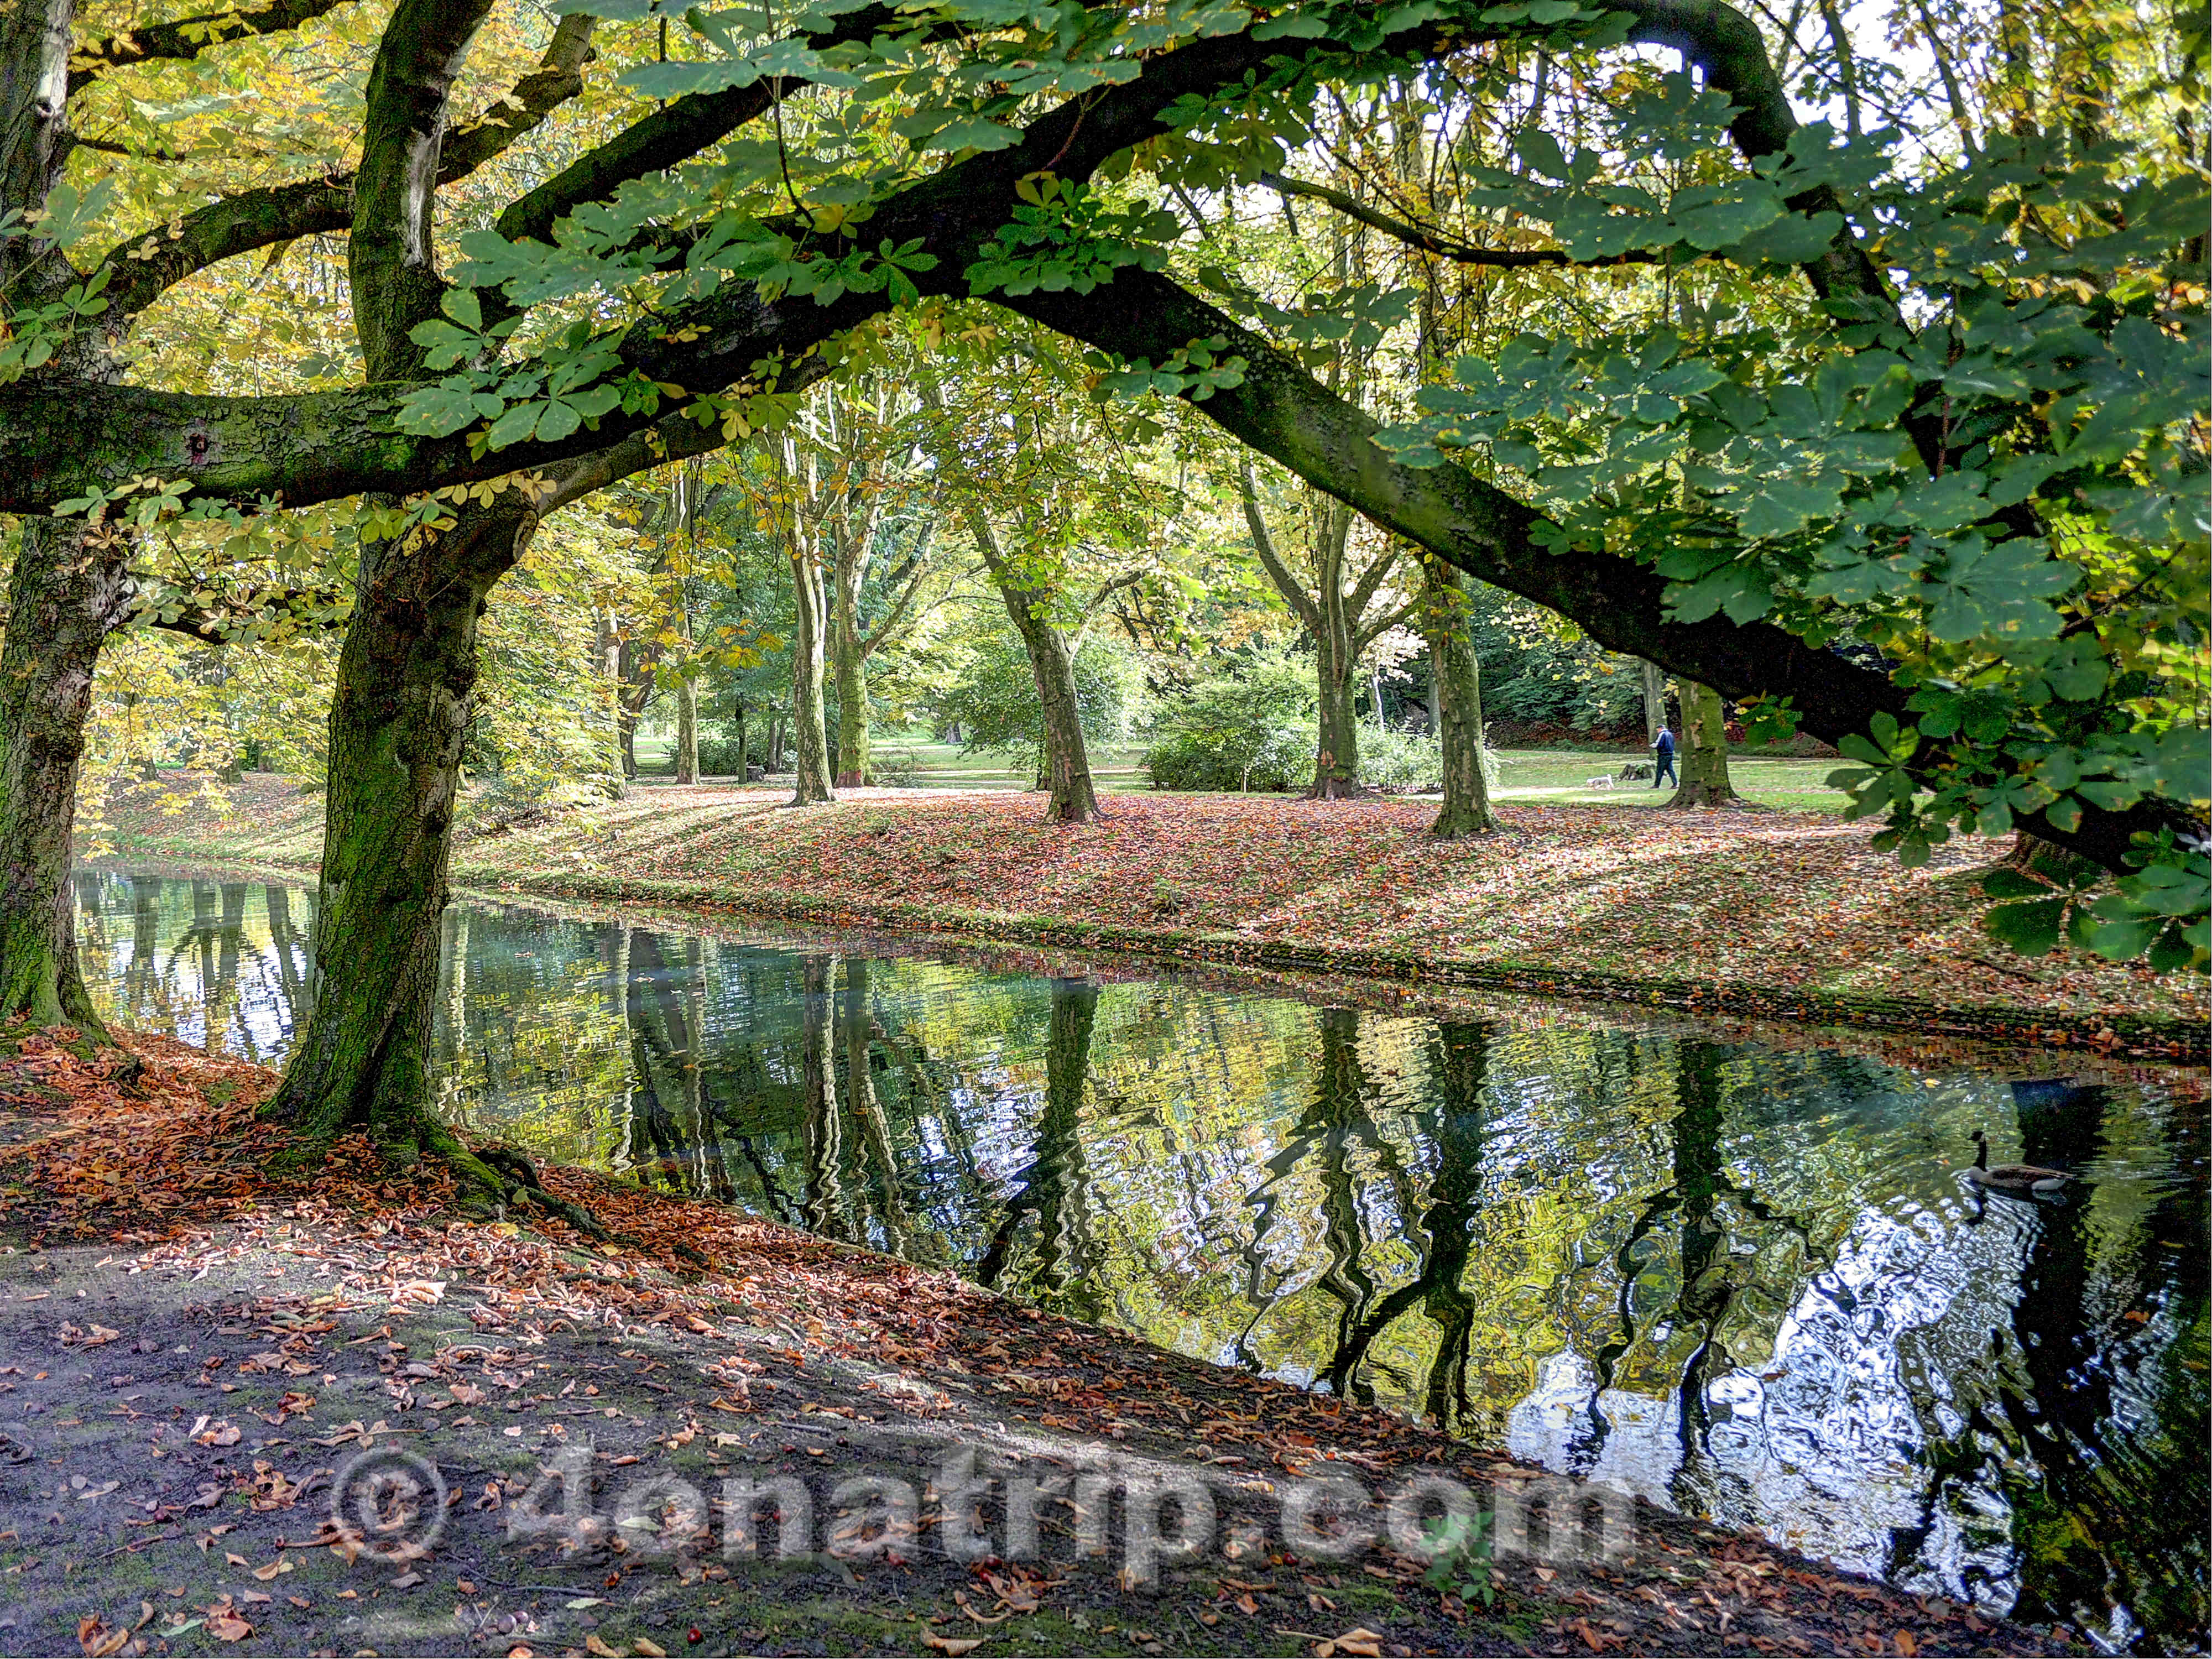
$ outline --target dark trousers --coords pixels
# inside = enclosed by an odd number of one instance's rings
[[[1653,787],[1657,788],[1663,781],[1673,780],[1679,787],[1680,780],[1674,769],[1674,757],[1672,751],[1657,753]]]

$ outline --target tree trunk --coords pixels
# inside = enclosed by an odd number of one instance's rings
[[[1679,681],[1683,710],[1683,740],[1680,752],[1680,785],[1667,804],[1671,808],[1724,805],[1739,800],[1729,779],[1727,752],[1725,704],[1717,692],[1694,681]]]
[[[748,733],[746,705],[742,696],[733,697],[733,709],[731,726],[736,757],[735,775],[737,782],[741,785],[748,781]]]
[[[1646,749],[1656,746],[1659,732],[1666,725],[1666,678],[1663,671],[1649,659],[1636,659],[1640,672],[1642,700],[1646,726]]]
[[[688,677],[678,678],[675,692],[677,708],[676,749],[676,774],[678,783],[693,784],[698,781],[697,694],[695,683]]]
[[[851,611],[842,594],[834,635],[838,714],[836,752],[838,769],[835,781],[838,787],[866,786],[870,769],[868,692],[866,666]]]
[[[623,795],[626,781],[635,772],[623,700],[622,649],[617,620],[611,611],[601,616],[599,645],[606,684],[607,751],[609,775],[606,788],[611,798],[619,799]]]
[[[0,642],[0,1018],[23,1015],[38,1025],[72,1024],[102,1042],[107,1036],[84,990],[78,967],[69,871],[77,782],[98,652],[125,606],[126,541],[82,522],[27,518],[12,574],[4,642]]]
[[[374,543],[362,549],[356,608],[343,641],[331,711],[325,837],[307,1009],[282,1085],[264,1111],[317,1146],[349,1133],[364,1132],[386,1158],[404,1165],[434,1152],[497,1191],[507,1184],[471,1156],[429,1109],[428,1074],[441,929],[467,702],[477,678],[477,633],[488,590],[517,559],[538,520],[511,491],[489,506],[462,507],[455,526],[423,545]]]
[[[825,663],[825,595],[821,564],[807,538],[794,532],[789,554],[796,595],[797,625],[793,640],[793,687],[792,723],[797,753],[795,789],[791,805],[832,802],[836,799],[830,769],[823,684]]]
[[[1019,585],[995,527],[980,501],[970,498],[965,507],[970,532],[1023,642],[1036,686],[1042,720],[1042,787],[1048,791],[1046,822],[1088,823],[1101,816],[1089,762],[1073,672],[1073,656],[1049,612],[1050,592]],[[925,392],[925,402],[942,410],[933,386]],[[957,721],[951,726],[948,740],[959,742]]]
[[[1319,730],[1314,779],[1308,793],[1310,799],[1349,799],[1358,790],[1358,730],[1355,714],[1357,687],[1352,630],[1340,597],[1324,588],[1320,595],[1325,624],[1316,634],[1316,680]]]
[[[1480,665],[1467,626],[1466,577],[1438,560],[1425,557],[1421,562],[1425,585],[1422,614],[1426,628],[1434,678],[1432,695],[1439,702],[1443,803],[1430,832],[1433,839],[1448,841],[1496,830],[1484,768],[1484,724],[1480,702]]]
[[[1090,822],[1100,816],[1083,732],[1072,657],[1063,634],[1018,590],[1001,582],[1000,592],[1026,649],[1038,694],[1043,727],[1042,786],[1049,791],[1045,821],[1072,823]]]

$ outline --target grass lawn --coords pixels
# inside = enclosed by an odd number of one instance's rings
[[[1650,808],[1665,803],[1671,793],[1637,781],[1600,790],[1586,787],[1592,777],[1615,775],[1632,757],[1621,750],[1505,750],[1498,752],[1501,800],[1607,803]],[[1022,789],[1030,781],[1001,755],[963,753],[960,745],[906,734],[888,734],[873,739],[876,763],[885,769],[911,768],[917,787],[954,789]],[[1741,795],[1760,805],[1803,811],[1839,812],[1846,802],[1842,793],[1827,787],[1826,779],[1843,762],[1833,760],[1738,757],[1731,760],[1731,776]],[[1140,764],[1142,744],[1092,750],[1093,776],[1101,793],[1151,792]],[[672,770],[672,735],[641,732],[635,744],[641,770],[649,775]]]

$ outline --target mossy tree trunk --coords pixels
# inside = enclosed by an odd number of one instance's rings
[[[1433,839],[1449,840],[1490,833],[1498,828],[1488,796],[1479,662],[1468,626],[1468,607],[1464,574],[1439,560],[1426,556],[1421,561],[1424,585],[1421,618],[1429,645],[1438,714],[1443,801],[1430,833]]]
[[[1697,682],[1679,681],[1683,712],[1683,740],[1679,756],[1680,783],[1668,804],[1670,808],[1709,807],[1732,804],[1739,799],[1730,781],[1728,761],[1725,703],[1717,692]]]
[[[85,991],[78,967],[69,871],[77,784],[98,653],[107,633],[121,617],[127,596],[123,538],[84,523],[34,517],[25,520],[11,578],[4,642],[0,642],[0,1018],[25,1016],[40,1025],[69,1024],[104,1042],[107,1035]]]
[[[841,569],[836,586],[836,617],[832,633],[834,666],[838,708],[836,787],[865,787],[870,780],[869,694],[866,665],[855,617],[856,601]]]
[[[511,489],[489,504],[463,507],[452,529],[365,546],[331,712],[325,831],[306,1011],[282,1085],[264,1111],[314,1144],[363,1132],[389,1161],[405,1165],[428,1153],[451,1159],[495,1188],[505,1186],[469,1156],[430,1109],[429,1073],[441,929],[468,702],[477,678],[477,634],[489,590],[517,558],[538,519],[523,492]]]

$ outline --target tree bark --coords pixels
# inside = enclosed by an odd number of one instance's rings
[[[1089,763],[1073,671],[1073,660],[1064,635],[1018,590],[1002,585],[1000,592],[1025,647],[1037,690],[1043,726],[1043,787],[1048,791],[1046,821],[1067,823],[1087,823],[1101,816]]]
[[[1358,787],[1358,742],[1355,708],[1357,691],[1355,648],[1343,612],[1342,599],[1325,583],[1321,596],[1325,626],[1316,635],[1319,731],[1313,780],[1307,795],[1313,799],[1348,799],[1357,794]]]
[[[1665,672],[1648,659],[1638,658],[1637,661],[1640,672],[1642,702],[1646,728],[1646,748],[1652,748],[1656,744],[1659,732],[1666,723]]]
[[[693,784],[698,781],[697,693],[695,683],[687,676],[678,679],[675,692],[677,708],[676,751],[676,774],[678,783]]]
[[[1432,692],[1439,705],[1443,802],[1429,834],[1435,840],[1451,840],[1493,832],[1498,827],[1491,807],[1484,765],[1484,723],[1481,708],[1479,661],[1467,627],[1466,577],[1439,559],[1422,559],[1425,589],[1422,614],[1435,678]]]
[[[69,872],[77,780],[99,649],[125,607],[126,540],[84,522],[26,518],[11,579],[4,642],[0,642],[0,1018],[22,1015],[39,1025],[69,1024],[104,1042],[107,1034],[84,991],[77,961]]]
[[[792,725],[797,756],[793,806],[836,800],[830,766],[823,697],[826,614],[823,569],[811,536],[794,526],[789,546],[789,559],[794,580],[797,624],[793,641],[793,685]]]
[[[370,544],[362,550],[356,605],[342,650],[331,713],[325,849],[319,886],[307,1006],[282,1085],[264,1110],[314,1145],[363,1132],[388,1160],[404,1165],[434,1153],[496,1191],[507,1184],[472,1158],[429,1109],[428,1073],[440,943],[468,700],[477,682],[478,627],[490,586],[517,560],[539,519],[518,489],[487,506],[466,505],[445,532],[415,532],[427,542]]]
[[[1683,712],[1683,742],[1680,757],[1681,775],[1678,788],[1667,805],[1671,808],[1721,806],[1740,799],[1732,787],[1728,764],[1725,703],[1717,692],[1698,683],[1686,680],[1680,682]]]
[[[857,627],[856,600],[842,565],[837,574],[836,616],[832,635],[838,712],[836,787],[866,786],[870,771],[868,687],[866,659]]]

